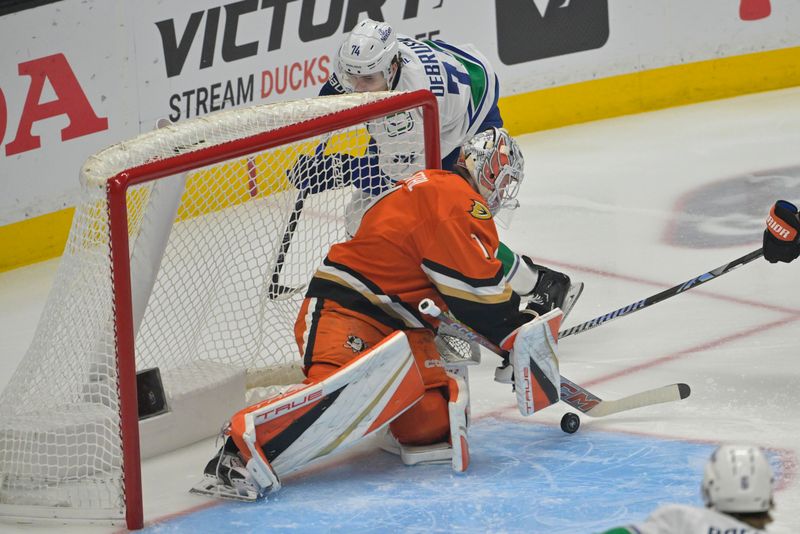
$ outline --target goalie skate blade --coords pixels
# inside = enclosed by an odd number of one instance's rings
[[[565,320],[581,295],[584,288],[584,282],[579,282],[570,285],[564,300],[562,311],[563,313],[562,321]]]
[[[217,479],[213,477],[206,477],[190,489],[189,493],[221,499],[245,502],[255,502],[264,498],[266,493],[260,494],[254,490],[243,488],[237,488],[223,484]]]

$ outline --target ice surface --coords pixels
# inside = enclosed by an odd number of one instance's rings
[[[444,466],[404,467],[397,459],[370,446],[288,478],[284,489],[268,502],[254,505],[219,503],[187,494],[213,450],[212,440],[148,461],[144,467],[146,520],[152,532],[259,531],[417,531],[592,532],[641,518],[663,501],[698,504],[702,465],[716,443],[749,442],[766,447],[779,477],[772,532],[788,533],[800,530],[800,490],[797,479],[797,452],[800,442],[798,338],[800,333],[800,264],[775,265],[759,260],[690,292],[585,333],[565,339],[561,345],[562,373],[607,399],[674,382],[688,382],[694,390],[690,399],[593,420],[585,417],[577,435],[564,435],[556,426],[565,409],[562,404],[525,420],[518,415],[509,386],[492,382],[493,356],[472,370],[472,467],[460,477]],[[564,327],[594,318],[706,272],[759,247],[764,219],[771,203],[779,197],[800,202],[800,87],[630,116],[521,136],[527,175],[511,230],[501,230],[501,236],[512,248],[584,281],[587,287]],[[56,264],[47,262],[0,274],[0,384],[5,384],[30,340]]]

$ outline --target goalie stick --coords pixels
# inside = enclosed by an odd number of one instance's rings
[[[671,288],[585,322],[563,330],[559,332],[559,339],[587,331],[610,321],[636,312],[662,301],[697,287],[709,281],[717,278],[737,268],[763,256],[763,249],[760,248],[717,268],[681,283]]]
[[[684,383],[672,384],[640,392],[616,400],[604,400],[584,388],[561,375],[560,399],[569,405],[590,417],[601,417],[646,406],[685,399],[691,394],[690,386]],[[442,312],[431,299],[423,299],[418,306],[420,312],[438,319],[465,339],[476,343],[503,357],[507,355],[505,351],[482,335],[458,320],[448,312]]]

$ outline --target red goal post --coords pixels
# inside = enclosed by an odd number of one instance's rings
[[[440,167],[439,126],[436,98],[428,91],[324,97],[228,111],[173,125],[104,150],[86,161],[83,180],[88,196],[76,213],[67,247],[32,346],[0,400],[0,515],[12,517],[60,517],[124,520],[130,530],[143,527],[139,408],[137,404],[137,367],[161,367],[162,374],[169,374],[183,346],[201,338],[205,344],[173,367],[191,366],[191,374],[173,373],[181,388],[201,371],[218,381],[224,372],[213,365],[248,366],[246,381],[251,387],[250,363],[212,362],[230,343],[234,358],[246,352],[264,356],[289,350],[272,339],[278,333],[284,337],[303,294],[273,303],[263,289],[278,261],[297,286],[310,276],[330,244],[341,238],[349,199],[359,194],[352,186],[328,185],[323,193],[311,195],[301,217],[297,210],[298,190],[285,177],[299,157],[316,147],[327,153],[365,154],[377,138],[381,161],[409,161],[400,157],[409,146],[423,146],[424,155],[408,171]],[[128,154],[135,153],[134,164],[99,181],[84,176]],[[60,357],[75,368],[61,377],[43,385],[41,376]],[[301,219],[286,258],[276,252],[286,238],[287,219],[293,213]],[[53,412],[55,404],[38,403],[37,390],[53,391],[53,403],[74,402],[66,417]],[[167,202],[152,187],[180,181]],[[256,134],[259,113],[267,113],[276,125]],[[120,485],[121,495],[93,496],[92,490]],[[391,144],[415,128],[421,142]],[[166,437],[157,452],[183,445]],[[181,398],[195,393],[182,391],[174,396],[175,410]],[[199,316],[220,319],[187,325]],[[171,241],[178,234],[185,236],[178,250]],[[261,373],[271,373],[272,364],[258,364]],[[74,289],[75,280],[87,279],[87,287]],[[231,381],[239,380],[238,371],[231,371]],[[82,465],[87,452],[96,455]],[[255,349],[246,345],[258,337]],[[218,278],[205,280],[211,270]],[[25,394],[37,399],[26,404]],[[210,140],[212,130],[221,142]],[[98,201],[101,187],[106,199]]]

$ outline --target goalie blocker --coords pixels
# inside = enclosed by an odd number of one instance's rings
[[[456,319],[449,312],[443,311],[430,299],[423,299],[418,306],[419,311],[423,314],[438,318],[449,331],[456,332],[463,338],[482,345],[499,355],[508,354],[505,366],[497,369],[501,371],[512,370],[515,391],[519,410],[522,415],[528,416],[559,401],[561,390],[561,379],[557,354],[558,331],[563,315],[562,310],[557,308],[518,327],[497,346]],[[496,372],[495,380],[499,381]]]
[[[558,332],[563,314],[561,309],[557,308],[522,325],[501,342],[500,347],[510,352],[510,360],[514,373],[514,385],[519,411],[524,416],[528,416],[559,401],[560,397],[561,381],[557,351]]]
[[[206,466],[203,480],[191,489],[192,493],[237,500],[254,501],[281,488],[281,477],[316,460],[341,451],[380,431],[420,400],[425,392],[425,386],[412,354],[406,334],[397,331],[323,380],[290,387],[288,391],[242,410],[233,416],[225,430],[226,442]],[[457,376],[449,376],[449,407],[451,438],[449,442],[429,446],[408,448],[403,458],[406,464],[437,462],[448,459],[456,471],[464,471],[470,462],[467,435],[469,398],[466,383]]]

